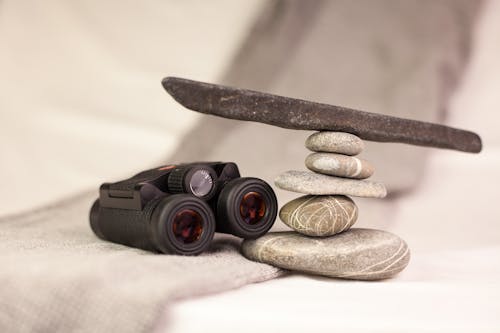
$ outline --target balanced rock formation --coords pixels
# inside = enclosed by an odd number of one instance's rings
[[[358,217],[358,209],[351,197],[383,198],[388,194],[383,183],[367,180],[374,172],[373,166],[367,161],[354,156],[362,152],[364,145],[362,140],[353,134],[333,132],[316,132],[306,139],[305,146],[314,152],[305,158],[305,166],[312,171],[299,171],[295,170],[283,172],[275,180],[275,185],[284,190],[306,194],[285,204],[280,211],[279,217],[294,232],[270,233],[256,240],[245,240],[242,246],[242,252],[247,258],[271,264],[285,269],[345,279],[374,280],[392,277],[405,268],[409,260],[409,251],[405,242],[395,235],[382,231],[370,229],[351,229]]]
[[[280,211],[280,219],[294,231],[282,233],[271,233],[254,240],[243,241],[242,252],[247,258],[268,263],[287,269],[334,277],[367,280],[383,279],[393,276],[405,268],[409,260],[409,251],[405,242],[393,234],[371,229],[351,229],[358,216],[358,208],[349,196],[357,197],[384,198],[387,192],[384,184],[366,179],[373,175],[375,169],[368,161],[355,157],[364,150],[364,140],[402,143],[459,150],[467,152],[479,152],[482,147],[481,139],[476,133],[440,125],[370,113],[338,106],[323,104],[253,91],[177,78],[169,77],[162,81],[163,86],[174,99],[191,110],[231,119],[259,122],[288,129],[319,131],[308,137],[304,145],[313,152],[305,160],[305,165],[310,171],[286,171],[275,179],[276,186],[285,190],[307,194],[285,204]]]
[[[284,190],[306,194],[285,204],[280,211],[279,217],[294,232],[270,233],[256,240],[245,240],[242,246],[242,252],[247,258],[271,264],[285,269],[340,278],[366,280],[386,279],[393,276],[405,268],[409,260],[409,251],[405,242],[393,234],[373,229],[351,229],[358,217],[358,209],[351,197],[383,198],[388,194],[383,183],[367,180],[374,172],[373,166],[367,161],[354,156],[362,152],[364,145],[361,139],[352,134],[333,132],[316,132],[306,139],[305,146],[314,152],[305,158],[305,166],[312,171],[299,171],[295,170],[283,172],[275,180],[275,185]]]

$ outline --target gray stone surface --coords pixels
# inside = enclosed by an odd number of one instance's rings
[[[162,80],[162,84],[166,91],[178,102],[188,109],[207,114],[232,119],[257,122],[289,129],[310,130],[322,130],[346,132],[354,134],[365,140],[383,142],[404,143],[422,146],[451,149],[467,152],[479,153],[482,148],[481,138],[476,133],[435,123],[432,123],[368,112],[342,106],[320,103],[309,100],[305,100],[271,94],[266,92],[244,89],[240,87],[228,86],[176,77],[167,77]]]
[[[289,270],[346,279],[369,280],[378,280],[392,277],[403,270],[408,264],[410,257],[410,251],[404,240],[391,233],[373,229],[361,229],[355,228],[334,236],[322,238],[307,237],[294,232],[269,233],[256,240],[245,240],[242,245],[242,252],[248,259],[269,264]]]
[[[282,221],[291,228],[300,233],[309,236],[330,236],[347,230],[356,222],[358,215],[358,209],[353,200],[345,196],[302,196],[285,204],[279,212],[279,216]]]
[[[305,162],[306,167],[312,171],[328,175],[358,179],[364,179],[370,177],[374,172],[374,167],[366,160],[355,157],[331,153],[314,153],[307,156]]]
[[[300,193],[316,195],[346,195],[362,197],[369,197],[382,198],[386,196],[387,192],[383,183],[373,181],[350,179],[324,175],[308,171],[286,171],[278,176],[275,180],[275,185],[281,189]]]
[[[314,133],[307,138],[305,145],[309,150],[317,152],[326,152],[337,153],[347,155],[356,155],[362,152],[364,148],[364,142],[358,137],[350,133],[338,132],[323,131]]]

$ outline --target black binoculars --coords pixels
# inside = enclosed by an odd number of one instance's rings
[[[229,233],[242,238],[256,238],[264,234],[272,227],[277,215],[277,200],[274,191],[265,181],[257,178],[241,177],[237,165],[233,163],[212,162],[169,165],[144,171],[128,179],[113,183],[103,183],[100,188],[99,197],[92,206],[90,213],[90,224],[93,231],[99,238],[110,241],[147,250],[172,254],[193,255],[203,252],[210,244],[215,232]]]

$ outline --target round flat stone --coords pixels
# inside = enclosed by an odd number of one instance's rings
[[[284,190],[301,193],[315,195],[345,195],[361,197],[369,197],[382,198],[386,196],[387,192],[383,183],[365,180],[350,179],[324,175],[308,171],[287,171],[279,175],[275,180],[275,185]]]
[[[356,155],[362,152],[364,148],[364,142],[358,137],[352,134],[340,132],[321,131],[323,132],[317,132],[313,134],[306,139],[305,146],[310,150],[317,152],[329,152],[350,155]]]
[[[358,179],[364,179],[369,177],[373,174],[374,170],[373,166],[368,161],[355,157],[332,153],[313,153],[306,157],[305,163],[306,167],[312,171],[328,175]]]
[[[379,230],[354,228],[334,236],[321,238],[307,237],[294,232],[281,232],[269,233],[255,240],[245,240],[242,245],[242,252],[244,256],[251,260],[265,263],[285,269],[295,271],[338,278],[362,280],[378,280],[392,277],[403,270],[408,264],[410,257],[410,252],[406,243],[399,237],[391,233]]]
[[[347,230],[356,222],[358,215],[358,209],[354,202],[349,198],[345,196],[302,196],[285,204],[280,211],[279,216],[282,221],[291,228],[302,234],[310,236],[330,236]]]

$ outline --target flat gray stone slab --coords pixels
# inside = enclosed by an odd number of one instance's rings
[[[309,236],[331,236],[347,230],[355,223],[358,217],[358,209],[353,200],[345,196],[303,196],[289,202],[282,207],[279,213],[280,219],[287,225],[299,233]]]
[[[275,180],[275,185],[281,189],[305,194],[318,195],[344,195],[362,197],[382,198],[386,196],[387,192],[383,183],[373,181],[350,179],[324,175],[308,171],[287,171],[279,175]]]
[[[251,260],[265,263],[288,270],[345,279],[368,280],[377,280],[390,278],[400,272],[409,264],[410,252],[406,242],[399,237],[391,233],[373,229],[361,229],[355,228],[334,236],[321,238],[304,236],[294,232],[281,232],[269,233],[255,240],[245,240],[242,245],[242,252],[244,256]]]
[[[372,113],[331,105],[280,96],[243,89],[173,77],[167,77],[162,80],[162,84],[166,91],[178,102],[187,108],[196,111],[231,119],[260,122],[271,125],[292,129],[330,131],[334,131],[351,133],[365,140],[384,142],[397,142],[425,146],[459,150],[469,152],[481,152],[482,145],[480,137],[475,133],[442,125]]]
[[[306,167],[312,171],[322,174],[357,179],[364,179],[370,177],[374,172],[374,167],[366,160],[355,157],[331,153],[314,153],[306,156],[305,163]]]
[[[337,153],[347,155],[356,155],[362,152],[364,148],[364,142],[358,137],[349,133],[324,131],[322,132],[316,132],[307,138],[305,144],[306,148],[312,151],[319,152],[326,152]]]

